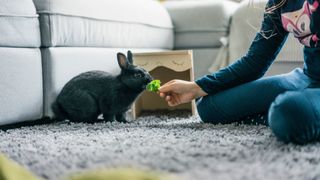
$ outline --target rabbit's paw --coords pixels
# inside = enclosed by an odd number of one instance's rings
[[[116,120],[119,122],[124,123],[128,123],[128,121],[127,121],[124,113],[120,113],[122,114],[117,114],[116,116]]]
[[[111,114],[108,114],[104,113],[103,116],[104,121],[109,122],[113,122],[115,120],[115,116]]]

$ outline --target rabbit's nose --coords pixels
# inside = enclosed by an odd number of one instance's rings
[[[147,83],[149,83],[154,79],[151,77],[147,77],[146,81],[147,79]]]

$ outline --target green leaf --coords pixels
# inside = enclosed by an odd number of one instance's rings
[[[159,80],[154,80],[152,81],[148,84],[146,88],[147,88],[148,91],[153,92],[157,92],[161,85],[161,81]]]

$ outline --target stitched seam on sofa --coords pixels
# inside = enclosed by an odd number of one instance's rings
[[[219,46],[218,44],[216,45],[211,44],[205,45],[196,45],[198,46],[194,45],[177,45],[176,43],[175,48],[175,50],[182,50],[186,48],[199,49],[217,49],[221,47],[221,43]]]
[[[5,17],[20,18],[38,18],[38,15],[37,14],[33,15],[18,15],[4,14],[0,14],[0,17]]]
[[[14,48],[29,49],[35,49],[39,48],[39,46],[35,46],[34,44],[34,46],[30,45],[12,45],[0,44],[0,48]]]
[[[52,27],[52,23],[51,25],[52,21],[51,23],[51,17],[48,15],[47,14],[48,20],[49,32],[48,30],[49,34],[49,37],[48,35],[49,39],[49,44],[47,45],[52,46],[53,46],[52,39],[52,30],[53,32]]]
[[[185,30],[183,31],[179,30],[175,30],[176,33],[182,33],[180,34],[186,33],[184,34],[191,33],[223,33],[227,34],[229,32],[226,30],[218,29],[216,30]]]
[[[47,16],[48,18],[48,22],[49,26],[48,24],[49,28],[49,44],[47,45],[52,46],[53,46],[52,39],[52,32],[53,32],[52,28],[52,24],[50,23],[52,23],[51,18],[48,14]],[[52,1],[50,0],[49,1],[48,5],[49,7],[49,11],[51,11],[51,5]]]
[[[40,11],[38,12],[41,16],[41,14],[45,14],[49,16],[53,15],[57,15],[70,17],[74,17],[88,19],[100,21],[105,21],[121,23],[130,24],[138,24],[147,26],[152,27],[163,29],[168,29],[170,30],[174,28],[172,27],[166,27],[153,25],[145,23],[139,22],[123,21],[113,20],[107,19],[103,19],[88,17],[85,16],[71,15],[60,13],[52,13],[44,11]]]

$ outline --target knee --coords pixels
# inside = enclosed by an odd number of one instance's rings
[[[205,123],[209,123],[211,122],[207,115],[208,109],[208,98],[204,97],[203,97],[199,99],[198,99],[196,103],[197,107],[197,110],[200,117],[201,121]]]
[[[214,104],[213,100],[211,96],[206,96],[199,99],[198,99],[196,104],[198,113],[202,122],[207,123],[217,124],[222,122],[221,121],[225,118],[222,115],[222,113],[217,111],[213,104]]]
[[[287,92],[278,96],[275,100],[271,105],[269,111],[268,117],[269,121],[269,125],[271,129],[277,138],[279,140],[288,143],[295,143],[302,144],[307,143],[306,133],[306,127],[308,126],[308,122],[312,121],[313,117],[311,117],[312,112],[309,111],[313,109],[312,108],[308,99],[300,92]]]

